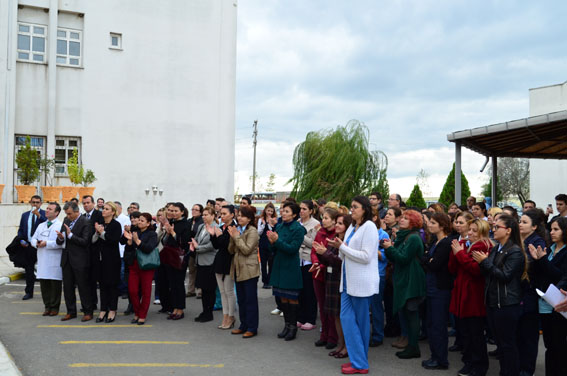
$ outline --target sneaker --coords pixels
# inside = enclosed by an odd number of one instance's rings
[[[308,323],[306,323],[301,326],[301,330],[303,330],[308,331],[313,329],[317,326],[310,323],[306,322]]]
[[[161,303],[160,299],[155,299],[153,303],[155,305],[160,305]]]
[[[270,312],[270,314],[275,315],[277,315],[281,313],[281,311],[277,308],[276,308]]]
[[[458,376],[468,376],[472,374],[472,367],[468,366],[469,365],[465,365],[457,372]]]
[[[284,317],[284,313],[282,312],[280,312],[279,315],[280,317]]]

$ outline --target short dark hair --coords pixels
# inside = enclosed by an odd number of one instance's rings
[[[151,214],[146,212],[142,213],[137,212],[135,213],[139,213],[139,217],[141,218],[141,217],[145,218],[148,223],[151,224],[153,219]]]
[[[216,203],[217,202],[211,199],[209,199],[206,201],[206,205],[210,205],[214,207],[214,206]]]
[[[140,207],[139,203],[135,202],[131,202],[130,205],[132,205],[136,207],[138,210]]]
[[[113,201],[114,203],[122,208],[122,205],[120,201]]]
[[[235,206],[231,204],[229,205],[224,205],[223,204],[222,209],[226,209],[228,210],[230,214],[235,214]],[[222,201],[224,201],[223,199]]]
[[[50,202],[49,201],[48,206],[50,205],[54,205],[55,207],[55,212],[59,214],[61,212],[61,208],[59,204],[60,203],[54,202]]]
[[[130,218],[138,218],[140,217],[142,213],[138,211],[135,211],[130,214]]]
[[[561,201],[565,203],[566,205],[567,203],[567,194],[557,194],[559,195],[555,196],[555,200],[557,201]]]
[[[381,193],[377,192],[371,192],[369,196],[376,196],[378,200],[382,200],[382,196]]]
[[[518,220],[518,214],[517,209],[516,209],[513,207],[508,205],[501,208],[504,212],[506,210],[511,212],[512,213],[511,215],[517,222]]]
[[[438,223],[440,227],[446,235],[450,234],[452,230],[451,229],[451,219],[448,215],[444,213],[437,212],[432,214],[431,219]]]
[[[203,205],[199,204],[195,204],[192,206],[197,206],[199,209],[200,214],[204,214],[203,213],[204,208]]]
[[[72,202],[79,203],[79,202],[78,198],[75,197],[70,200]]]
[[[241,207],[239,210],[239,214],[244,217],[248,218],[250,221],[249,225],[255,227],[255,217],[256,211],[254,207],[250,206],[244,206],[246,207]]]
[[[95,200],[94,202],[94,197],[91,195],[84,195],[83,197],[82,195],[82,200],[84,200],[90,198],[90,199],[94,204]]]
[[[368,197],[359,195],[360,196],[356,196],[351,200],[358,203],[363,207],[364,213],[361,223],[361,225],[365,223],[367,221],[372,221],[373,214],[372,212],[372,208],[369,200]]]
[[[251,205],[252,202],[250,197],[248,196],[242,196],[241,201],[247,201],[248,205]]]
[[[102,200],[104,204],[105,201],[104,198],[100,197],[98,199],[97,197],[97,202],[100,200]]]
[[[33,195],[30,199],[30,201],[34,199],[39,199],[40,201],[41,202],[42,202],[42,198],[38,195]]]
[[[300,209],[299,205],[296,202],[292,201],[285,201],[283,204],[283,208],[287,208],[289,207],[292,211],[295,220],[299,214],[300,210]]]
[[[64,204],[63,210],[66,211],[69,209],[70,209],[74,212],[79,212],[79,207],[77,203],[72,201],[69,201]]]
[[[524,203],[524,204],[529,203],[533,204],[534,208],[537,206],[535,202],[532,200],[526,200]]]
[[[216,198],[215,201],[220,201],[221,202],[226,201],[224,198],[220,197],[218,198]]]

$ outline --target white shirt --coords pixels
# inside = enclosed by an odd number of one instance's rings
[[[116,217],[116,220],[120,223],[122,231],[122,235],[124,231],[124,228],[126,225],[130,226],[131,224],[130,218],[122,213],[120,215]],[[125,245],[123,244],[119,244],[120,256],[122,258],[123,258],[125,249]]]
[[[379,293],[379,283],[380,279],[378,269],[378,259],[375,255],[379,245],[379,240],[378,231],[375,225],[372,221],[368,220],[358,228],[350,240],[348,246],[346,243],[354,229],[353,225],[349,226],[345,235],[345,240],[339,249],[339,256],[343,261],[344,267],[346,274],[341,271],[340,292],[343,292],[343,280],[346,276],[348,295],[358,297],[368,297]]]
[[[62,223],[56,218],[48,228],[48,221],[41,223],[37,228],[30,242],[33,247],[37,249],[37,279],[62,280],[62,269],[60,265],[63,246],[56,243],[57,235],[57,231],[61,232]],[[37,243],[40,241],[46,241],[46,246],[44,247],[37,248]]]

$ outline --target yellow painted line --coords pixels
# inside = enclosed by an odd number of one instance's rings
[[[41,315],[44,313],[42,312],[21,312],[18,314],[23,315]],[[62,312],[59,312],[58,314],[59,316],[63,316],[66,314]],[[118,316],[125,316],[124,313],[117,313]],[[78,317],[80,316],[84,316],[84,314],[82,313],[78,313]],[[95,312],[96,316],[98,316],[98,313]]]
[[[223,368],[225,364],[203,364],[181,363],[74,363],[67,366],[74,368],[103,367],[163,367],[181,367],[204,368]]]
[[[32,301],[13,301],[10,303],[17,304],[29,304],[38,303],[43,304],[43,301],[39,299],[38,300]],[[66,303],[63,301],[60,303],[63,305]],[[78,301],[77,304],[79,304],[82,302]]]
[[[56,325],[37,325],[37,328],[145,328],[152,327],[152,325],[131,325],[133,324],[125,325],[104,324],[100,325],[96,324],[74,325],[54,324]]]
[[[189,344],[189,341],[154,341],[150,340],[142,341],[129,340],[109,341],[105,340],[103,341],[62,341],[58,343],[63,344]]]
[[[8,278],[12,281],[18,280],[24,278],[24,273],[20,272],[16,273],[13,274],[9,275],[8,274]]]

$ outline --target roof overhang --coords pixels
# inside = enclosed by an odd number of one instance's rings
[[[448,141],[457,142],[470,149],[486,156],[522,158],[557,159],[567,159],[567,111],[561,111],[512,121],[455,132],[447,135]]]

